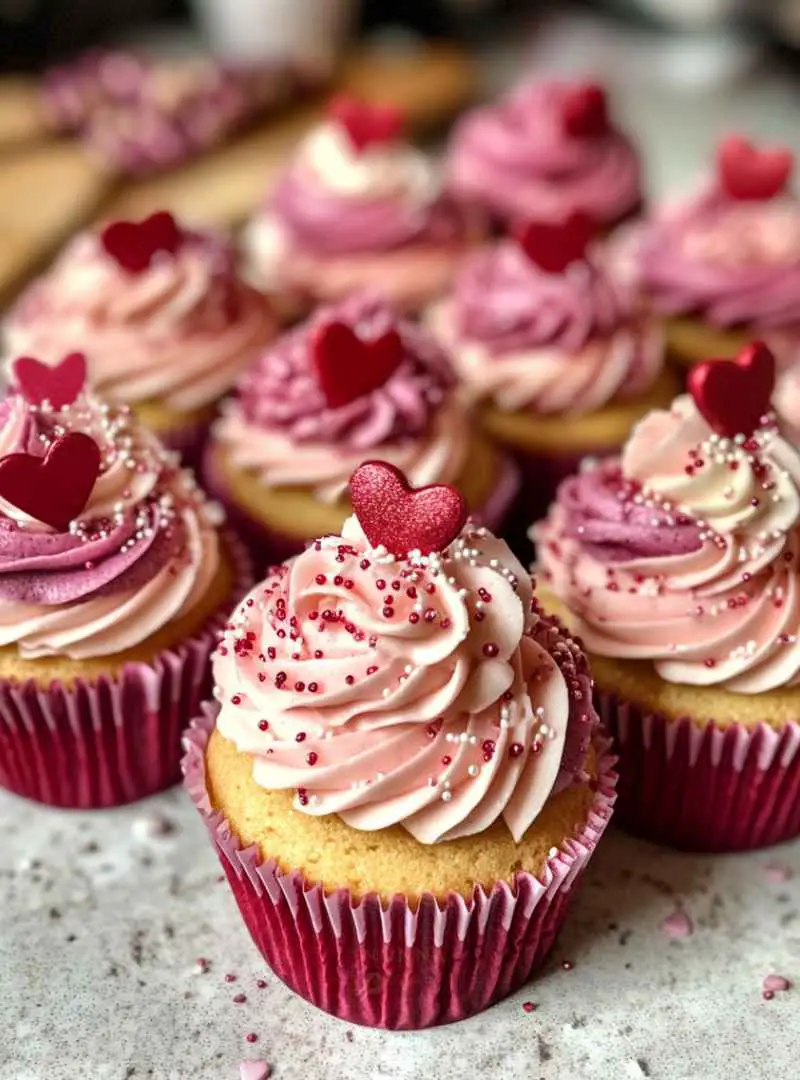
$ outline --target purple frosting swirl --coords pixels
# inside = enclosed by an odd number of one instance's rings
[[[422,242],[441,245],[462,241],[467,230],[466,218],[454,201],[443,195],[423,207],[403,195],[369,198],[340,195],[322,186],[312,171],[299,164],[289,169],[281,179],[272,195],[269,208],[299,248],[324,256],[388,250]]]
[[[432,416],[453,384],[453,376],[446,357],[424,330],[406,320],[398,320],[388,304],[375,297],[360,295],[336,306],[320,309],[312,320],[286,335],[239,381],[237,400],[246,421],[263,428],[281,431],[293,442],[341,445],[358,450],[405,438],[414,438],[427,430]],[[330,407],[315,376],[311,347],[316,327],[327,321],[343,322],[367,339],[378,337],[390,327],[398,329],[405,349],[405,357],[383,386],[340,407]]]
[[[633,298],[622,284],[613,280],[599,264],[587,261],[572,264],[563,274],[550,274],[543,271],[529,258],[515,241],[507,241],[477,253],[464,266],[455,284],[453,310],[458,334],[468,340],[482,342],[496,356],[551,344],[573,353],[592,339],[610,335],[633,314]]]
[[[667,521],[664,511],[646,505],[636,497],[640,495],[639,486],[623,478],[619,461],[603,462],[594,468],[564,481],[558,492],[558,501],[565,511],[567,534],[578,540],[589,555],[601,562],[615,562],[682,555],[698,550],[702,545],[699,525],[681,514]]]
[[[701,315],[713,325],[725,328],[752,325],[769,329],[800,325],[800,202],[789,197],[761,202],[738,202],[713,189],[677,208],[664,213],[642,228],[632,241],[633,260],[640,283],[658,309],[665,314]]]
[[[449,189],[461,198],[487,207],[496,217],[505,220],[535,215],[561,217],[573,209],[584,210],[600,223],[614,223],[636,210],[642,198],[639,156],[626,136],[613,128],[598,136],[573,136],[564,130],[562,104],[570,85],[562,82],[527,83],[499,102],[471,111],[456,127],[450,149],[447,172]]]

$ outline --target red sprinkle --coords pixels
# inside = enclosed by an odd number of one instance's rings
[[[239,993],[233,997],[233,1003],[238,1005],[243,1004],[247,1001],[247,996],[243,993]]]
[[[258,726],[261,731],[267,731],[269,728],[269,722],[265,719],[259,720]]]
[[[305,741],[306,737],[306,733],[301,731],[296,734],[295,739],[298,743]]]
[[[536,1011],[537,1005],[531,1001],[527,1001],[522,1004],[522,1008],[524,1012],[529,1013]]]
[[[258,1042],[258,1034],[250,1032],[245,1037],[246,1041],[251,1044]]]
[[[232,983],[236,982],[237,978],[236,974],[229,973],[224,976],[225,983]]]
[[[318,753],[312,751],[307,754],[306,759],[307,765],[311,766],[315,765],[318,759]]]
[[[488,642],[483,647],[483,654],[490,658],[496,657],[499,653],[499,646],[492,642]]]

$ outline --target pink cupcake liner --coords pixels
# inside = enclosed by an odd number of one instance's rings
[[[76,679],[69,687],[55,679],[47,688],[34,681],[0,680],[0,786],[16,794],[52,806],[85,809],[105,808],[135,801],[171,786],[180,780],[181,738],[184,729],[209,697],[212,689],[210,659],[228,615],[228,608],[211,616],[196,637],[162,653],[152,663],[128,663],[118,675],[90,680]],[[252,584],[251,562],[241,543],[228,535],[226,547],[234,561],[236,581],[231,607]]]
[[[611,693],[598,692],[596,705],[606,727],[614,738],[619,755],[618,822],[629,831],[650,840],[684,850],[714,852],[749,850],[782,842],[800,834],[800,723],[791,722],[778,731],[763,723],[751,728],[737,723],[723,728],[714,724],[699,725],[687,717],[673,720],[619,700]]]
[[[399,895],[386,905],[376,893],[359,899],[343,887],[328,895],[322,886],[307,881],[299,871],[284,872],[273,860],[261,862],[256,846],[244,850],[227,820],[212,808],[206,786],[205,751],[217,712],[209,707],[186,734],[185,785],[206,824],[251,937],[271,968],[288,987],[319,1008],[349,1022],[391,1029],[417,1029],[464,1019],[492,1005],[524,984],[549,954],[583,872],[612,815],[616,776],[605,736],[596,738],[599,772],[594,803],[585,823],[549,857],[541,879],[525,872],[516,874],[513,888],[503,881],[487,892],[477,885],[470,900],[452,892],[443,900],[426,893],[416,908]]]
[[[268,529],[230,496],[229,488],[215,461],[209,445],[203,459],[201,471],[203,486],[225,509],[226,517],[238,534],[247,544],[259,571],[269,566],[276,565],[302,552],[310,541],[317,537],[308,537],[303,540]],[[502,534],[505,521],[519,491],[520,479],[518,467],[510,457],[502,456],[500,474],[483,506],[471,516],[494,533]]]

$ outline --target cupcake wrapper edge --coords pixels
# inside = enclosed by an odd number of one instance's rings
[[[401,895],[386,904],[375,893],[357,900],[345,887],[327,894],[321,885],[308,882],[299,871],[284,871],[273,861],[261,862],[257,848],[243,849],[227,820],[211,806],[205,782],[205,749],[215,721],[215,711],[209,708],[185,734],[184,783],[206,825],[253,940],[275,973],[293,990],[318,1007],[349,1022],[394,1029],[415,1029],[460,1020],[481,1011],[521,986],[548,955],[583,872],[612,815],[616,777],[607,739],[597,738],[599,770],[595,799],[586,822],[549,857],[541,880],[527,872],[517,874],[513,888],[503,881],[487,892],[478,886],[469,900],[454,892],[442,899],[426,893],[415,908]]]
[[[778,731],[763,722],[752,728],[737,724],[721,727],[712,723],[701,725],[688,718],[672,719],[619,700],[613,693],[597,691],[596,704],[604,724],[614,738],[620,758],[617,821],[630,832],[679,849],[715,852],[748,850],[776,844],[800,834],[800,723],[791,722]]]

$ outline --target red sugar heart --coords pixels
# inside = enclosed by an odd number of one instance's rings
[[[405,122],[403,111],[394,106],[371,104],[347,95],[341,95],[331,100],[326,114],[344,129],[354,150],[359,153],[372,144],[392,142],[403,133]]]
[[[124,270],[134,274],[142,273],[149,268],[156,253],[163,252],[174,255],[178,252],[185,238],[182,231],[171,214],[167,212],[158,212],[140,222],[117,221],[105,227],[99,237],[105,250]]]
[[[382,545],[393,555],[400,557],[415,549],[425,554],[444,549],[458,536],[466,520],[467,510],[464,498],[457,489],[449,485],[432,485],[416,489],[411,488],[402,472],[386,462],[369,461],[356,468],[350,479],[351,502],[365,535],[373,547]]]
[[[359,337],[352,328],[343,323],[334,321],[320,326],[315,333],[311,353],[319,384],[329,405],[334,408],[341,407],[383,386],[404,359],[405,350],[401,336],[396,329],[390,328],[376,338],[365,340]]]
[[[589,244],[596,232],[596,226],[589,216],[580,211],[574,211],[560,222],[528,221],[521,224],[515,231],[515,239],[530,260],[546,272],[554,274],[563,272],[570,264],[583,258]]]
[[[51,366],[31,357],[19,357],[13,362],[12,369],[14,381],[25,399],[32,405],[39,405],[48,400],[54,409],[60,409],[73,403],[81,393],[86,383],[87,365],[84,354],[76,352],[68,355],[57,365]]]
[[[753,201],[768,200],[784,191],[791,176],[794,160],[792,152],[787,147],[759,148],[744,137],[732,135],[720,142],[717,153],[717,168],[721,187],[732,199]]]
[[[592,83],[573,85],[565,91],[561,105],[563,126],[567,134],[577,137],[599,136],[607,133],[610,127],[606,92],[600,85]]]
[[[775,380],[775,357],[762,342],[754,342],[741,351],[735,360],[711,360],[696,364],[689,374],[688,387],[698,409],[715,432],[730,439],[739,434],[748,436],[759,427],[762,417],[769,411]]]
[[[60,531],[66,530],[72,520],[76,519],[86,505],[100,471],[101,463],[100,450],[92,438],[82,433],[70,433],[54,440],[43,457],[22,453],[14,453],[0,459],[0,497],[30,516]]]

